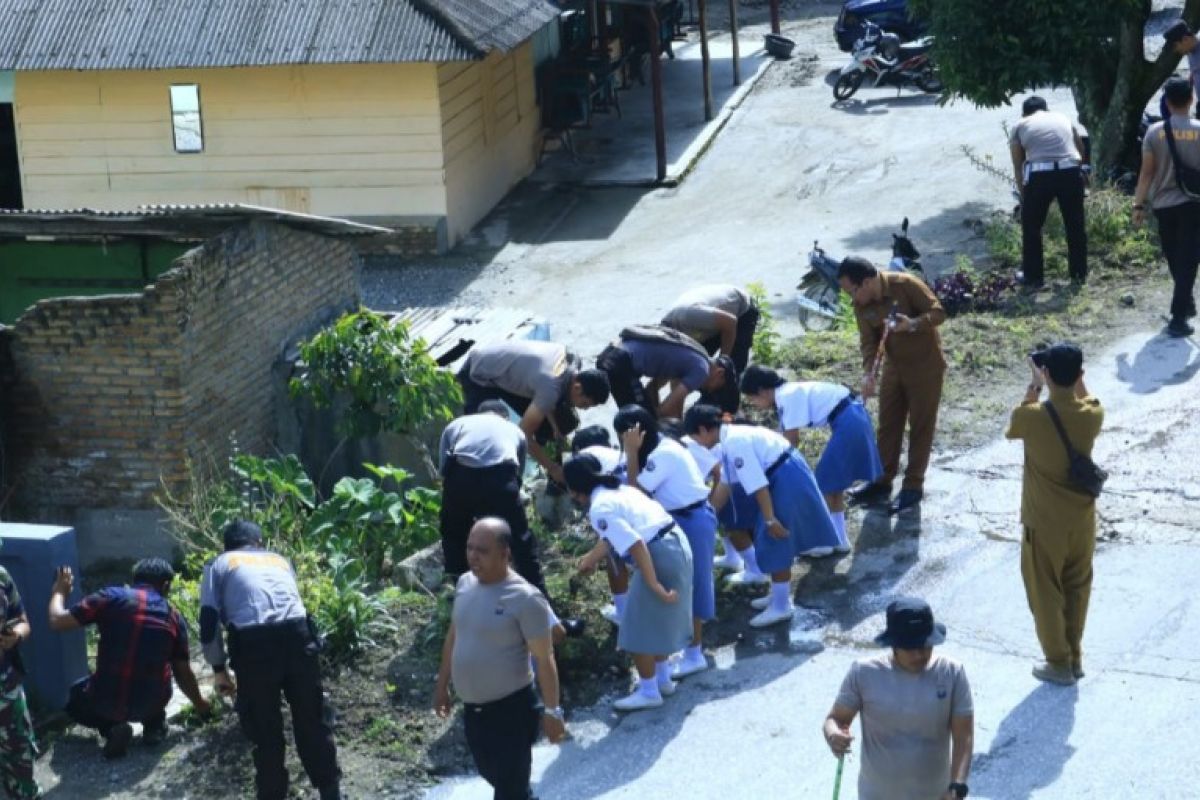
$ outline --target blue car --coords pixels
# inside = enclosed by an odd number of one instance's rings
[[[902,41],[909,41],[924,35],[929,27],[925,22],[914,20],[909,16],[907,0],[847,0],[844,5],[834,26],[835,35],[840,49],[845,52],[851,52],[855,43],[863,36],[863,22],[870,21],[877,25],[885,31],[899,35]]]

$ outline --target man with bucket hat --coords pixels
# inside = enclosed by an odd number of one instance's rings
[[[919,598],[898,598],[886,608],[886,630],[874,640],[880,645],[891,649],[891,653],[854,662],[824,723],[824,736],[833,754],[842,759],[854,741],[849,729],[855,717],[862,714],[863,751],[858,788],[860,800],[956,800],[967,796],[973,741],[973,704],[971,690],[962,664],[949,658],[933,655],[933,647],[945,642],[946,626],[935,622],[930,606]]]

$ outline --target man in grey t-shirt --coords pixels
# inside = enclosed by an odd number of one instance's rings
[[[749,295],[739,287],[727,284],[714,284],[697,287],[686,292],[677,299],[662,320],[661,325],[680,331],[703,345],[710,355],[721,354],[731,357],[740,374],[749,364],[749,355],[760,314]]]
[[[957,800],[966,796],[973,746],[973,700],[964,669],[957,661],[933,654],[933,647],[945,641],[945,626],[934,622],[932,611],[924,601],[914,598],[900,598],[887,607],[887,629],[875,641],[890,648],[892,654],[853,663],[824,725],[824,735],[833,753],[841,758],[849,751],[853,738],[849,728],[856,716],[861,716],[863,747],[859,786],[859,800]]]
[[[467,741],[480,775],[495,789],[495,798],[518,800],[530,799],[531,745],[536,741],[539,725],[549,740],[555,744],[565,737],[564,715],[559,705],[559,682],[550,637],[551,613],[544,596],[509,568],[511,529],[499,518],[485,518],[473,525],[467,544],[471,572],[462,576],[457,584],[451,624],[445,641],[433,699],[434,711],[445,719],[452,712],[451,685],[464,703],[464,721]],[[530,656],[537,664],[536,675],[545,708],[534,692]]]

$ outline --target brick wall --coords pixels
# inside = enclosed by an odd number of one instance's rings
[[[177,489],[186,476],[186,456],[223,455],[233,434],[244,451],[267,452],[275,435],[274,404],[281,387],[271,372],[289,346],[359,302],[356,253],[343,242],[265,222],[239,225],[186,254],[142,294],[89,298],[60,298],[40,302],[0,335],[0,394],[5,436],[5,482],[15,511],[25,520],[78,525],[87,512],[110,509],[153,510],[161,480]],[[80,526],[80,539],[87,545],[88,532]]]

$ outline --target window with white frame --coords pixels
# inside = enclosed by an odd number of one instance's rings
[[[201,117],[199,87],[195,84],[179,84],[170,86],[170,93],[174,148],[177,153],[199,153],[203,151],[203,129]]]

